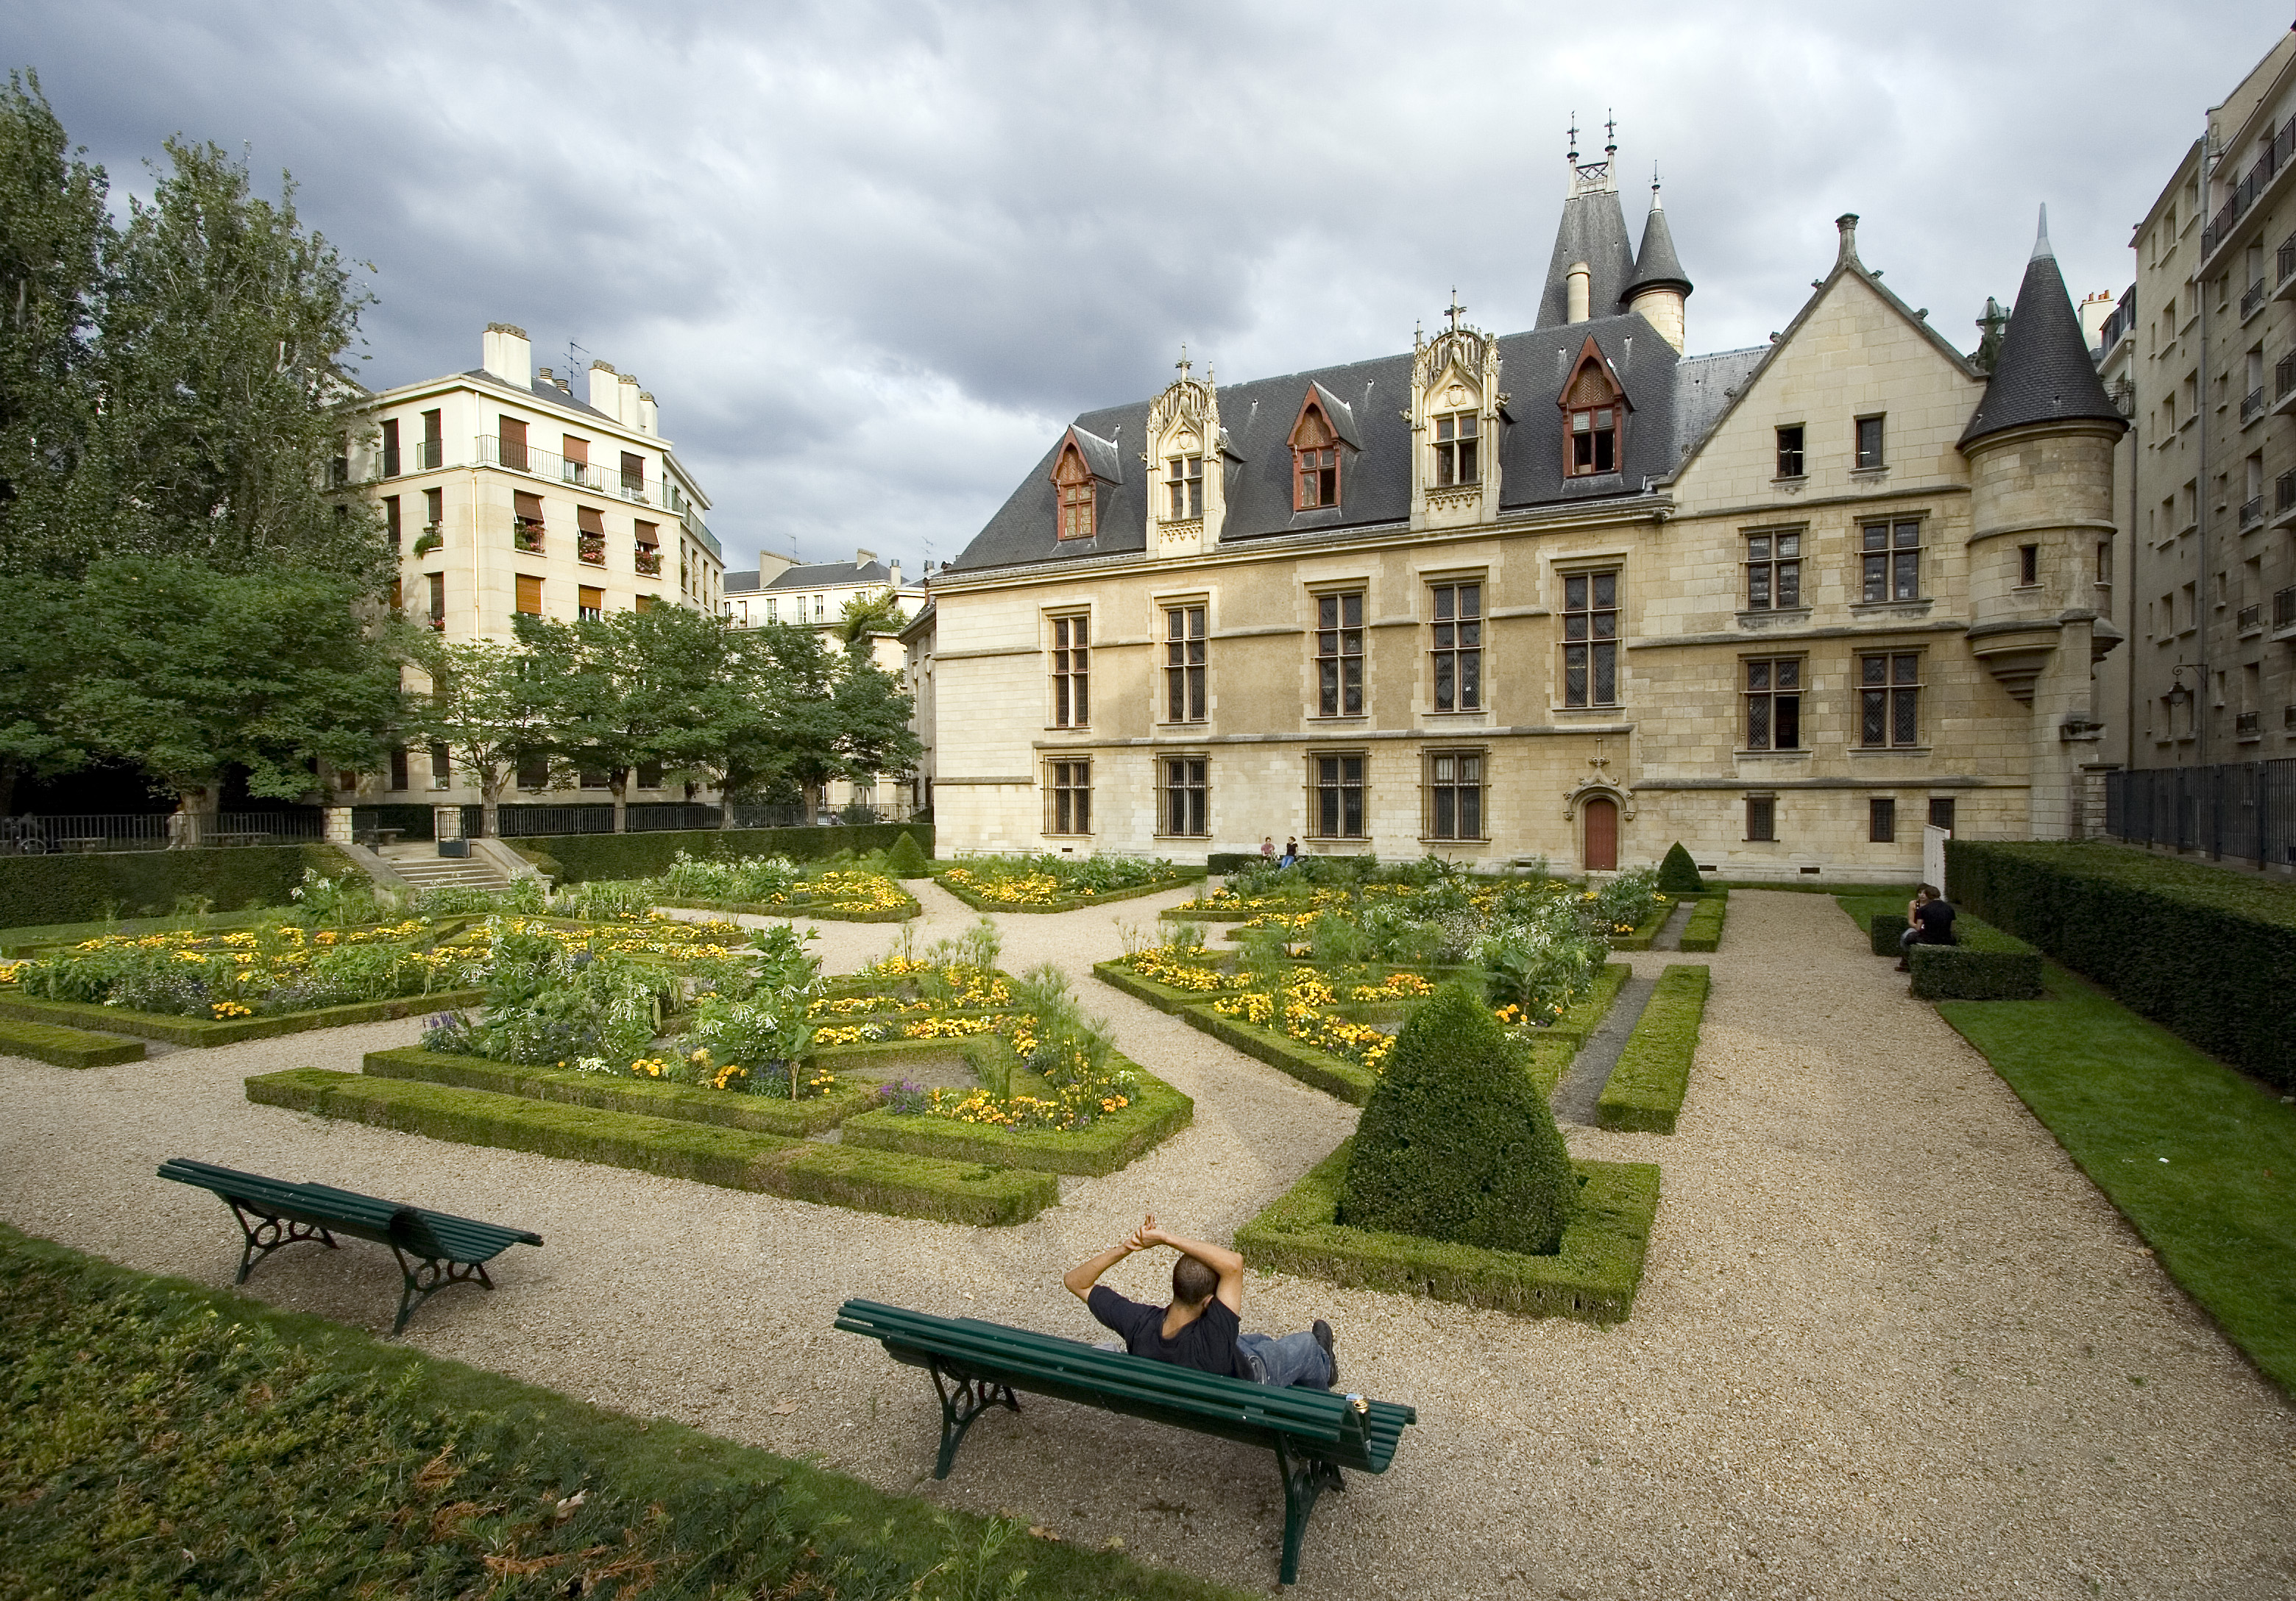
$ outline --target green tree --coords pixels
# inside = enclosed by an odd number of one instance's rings
[[[430,690],[409,708],[409,724],[422,742],[444,746],[458,770],[474,780],[480,793],[482,837],[498,837],[498,801],[527,756],[549,753],[556,707],[553,682],[525,646],[486,640],[450,643],[426,633],[411,652],[430,681]]]
[[[907,772],[922,754],[922,743],[908,726],[914,712],[914,698],[904,690],[898,678],[876,666],[860,649],[847,653],[832,694],[835,754],[840,772],[857,782],[873,782],[880,774]]]
[[[29,574],[11,579],[6,604],[0,606],[0,816],[13,812],[16,783],[25,776],[52,776],[75,770],[87,761],[86,744],[63,714],[65,698],[80,668],[77,606],[78,587]]]
[[[1698,894],[1702,891],[1702,882],[1693,859],[1682,844],[1677,840],[1663,858],[1659,871],[1657,888],[1660,893],[1669,894]]]
[[[866,641],[873,634],[897,633],[907,619],[897,592],[890,585],[878,591],[857,592],[845,602],[837,632],[840,642],[849,649]]]
[[[1411,1015],[1397,1041],[1359,1123],[1337,1220],[1347,1226],[1526,1254],[1555,1252],[1576,1205],[1577,1181],[1550,1108],[1488,1008],[1463,984],[1447,984]]]
[[[277,567],[228,573],[188,561],[128,557],[97,562],[88,570],[75,613],[82,664],[64,698],[63,722],[83,735],[91,752],[138,764],[186,815],[211,813],[226,767],[242,766],[252,795],[292,800],[319,787],[319,766],[352,770],[373,766],[404,717],[398,658],[357,614],[364,593],[358,581],[339,573]]]
[[[767,710],[767,736],[777,776],[799,785],[808,821],[819,816],[825,785],[844,772],[838,752],[838,717],[835,701],[840,658],[813,629],[782,623],[755,631],[774,671],[776,697]]]

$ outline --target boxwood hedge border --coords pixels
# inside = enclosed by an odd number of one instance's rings
[[[331,878],[365,881],[365,875],[332,845],[300,845],[0,857],[0,928],[120,918],[167,916],[185,898],[201,898],[220,911],[288,904],[308,868]]]
[[[874,1086],[797,1102],[686,1085],[506,1064],[481,1058],[410,1048],[366,1053],[362,1072],[373,1076],[421,1082],[798,1138],[808,1137],[835,1127],[869,1103]]]
[[[954,1160],[1024,1167],[1056,1173],[1098,1177],[1119,1171],[1193,1123],[1193,1099],[1129,1062],[1140,1083],[1128,1106],[1079,1131],[1012,1130],[965,1123],[937,1116],[869,1109],[845,1119],[840,1138],[846,1146]]]
[[[681,830],[523,837],[504,841],[562,882],[652,878],[665,872],[681,851],[695,858],[720,860],[784,855],[793,861],[821,860],[849,851],[857,854],[891,847],[900,834],[912,834],[928,859],[933,854],[934,826],[912,822],[791,828]]]
[[[1059,1199],[1056,1176],[1031,1170],[964,1164],[737,1129],[421,1082],[304,1068],[249,1077],[244,1092],[252,1102],[466,1144],[523,1151],[873,1213],[987,1227],[1023,1223]]]
[[[938,886],[972,910],[987,913],[1050,914],[1064,912],[1154,895],[1174,888],[1203,881],[1207,874],[1202,868],[1178,866],[1170,876],[1150,884],[1125,887],[1095,894],[1065,896],[1047,903],[1020,905],[994,901],[947,882],[946,875],[950,870],[964,868],[966,862],[960,861],[935,865],[932,877]]]
[[[141,1061],[146,1057],[145,1041],[39,1023],[0,1020],[0,1054],[21,1057],[67,1068],[84,1069]]]
[[[1354,1139],[1350,1138],[1234,1235],[1234,1248],[1255,1266],[1354,1287],[1413,1295],[1524,1316],[1558,1316],[1606,1327],[1627,1319],[1637,1295],[1660,1194],[1660,1169],[1656,1164],[1573,1161],[1580,1182],[1579,1206],[1556,1255],[1533,1256],[1349,1228],[1334,1221]]]
[[[2035,1000],[2044,995],[2043,957],[2032,946],[1965,913],[1956,917],[1955,931],[1960,943],[1951,946],[1916,944],[1910,952],[1911,994],[1925,1000]],[[1900,942],[1908,922],[1902,913],[1875,913],[1869,919],[1869,939],[1876,955],[1896,956],[1904,952]]]
[[[735,902],[685,897],[658,902],[659,908],[671,910],[696,910],[722,914],[727,913],[862,924],[900,923],[922,915],[922,904],[905,892],[906,906],[865,911],[840,911],[809,904]]]
[[[1679,951],[1695,953],[1718,952],[1727,913],[1728,903],[1726,890],[1707,893],[1693,901],[1678,944]]]
[[[432,1010],[450,1010],[481,1003],[483,990],[460,990],[355,1003],[314,1010],[214,1021],[136,1012],[97,1004],[47,1001],[26,996],[0,994],[0,1017],[94,1028],[200,1050],[329,1028],[400,1018]]]
[[[1671,964],[1663,970],[1596,1102],[1596,1125],[1606,1130],[1673,1134],[1686,1090],[1710,985],[1710,970],[1702,964]]]

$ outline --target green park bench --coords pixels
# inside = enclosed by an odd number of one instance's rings
[[[333,1250],[336,1232],[384,1245],[391,1248],[402,1269],[404,1287],[391,1335],[400,1334],[413,1311],[433,1293],[458,1283],[476,1282],[493,1289],[484,1264],[514,1244],[544,1245],[538,1234],[415,1207],[318,1184],[287,1182],[180,1157],[168,1160],[157,1170],[160,1177],[210,1190],[226,1202],[242,1226],[246,1241],[234,1284],[243,1284],[256,1262],[283,1246],[316,1239]]]
[[[880,1340],[895,1360],[929,1369],[941,1404],[942,1433],[934,1478],[947,1476],[959,1444],[973,1420],[994,1405],[1019,1410],[1015,1391],[1022,1390],[1274,1450],[1284,1482],[1286,1508],[1280,1581],[1296,1582],[1300,1548],[1308,1521],[1320,1492],[1343,1491],[1342,1467],[1376,1474],[1387,1469],[1405,1426],[1417,1422],[1414,1408],[1298,1386],[1281,1389],[1095,1348],[1078,1342],[970,1319],[950,1319],[856,1298],[841,1306],[835,1327]]]

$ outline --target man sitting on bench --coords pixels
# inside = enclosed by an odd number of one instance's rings
[[[1310,1331],[1280,1337],[1242,1333],[1240,1325],[1244,1263],[1239,1254],[1204,1242],[1174,1237],[1160,1229],[1152,1213],[1131,1237],[1078,1264],[1063,1276],[1064,1287],[1084,1302],[1098,1321],[1122,1337],[1123,1349],[1139,1357],[1279,1387],[1298,1385],[1329,1389],[1338,1383],[1332,1333],[1327,1322],[1318,1318]],[[1160,1309],[1133,1301],[1095,1281],[1111,1267],[1134,1253],[1167,1245],[1180,1254],[1172,1271],[1172,1303]]]

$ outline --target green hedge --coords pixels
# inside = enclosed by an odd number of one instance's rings
[[[1916,944],[1910,952],[1911,993],[1923,1000],[2037,1000],[2043,992],[2043,957],[2034,947],[1963,911],[1954,924],[1958,944],[1951,946]],[[1903,913],[1874,913],[1869,923],[1869,939],[1876,955],[1904,956],[1900,941],[1908,923]]]
[[[307,845],[0,857],[0,927],[170,914],[184,898],[203,898],[217,911],[287,904],[308,868],[338,879],[365,877],[343,854],[328,845]]]
[[[1625,963],[1607,962],[1597,972],[1589,993],[1566,1010],[1550,1027],[1539,1031],[1538,1037],[1570,1041],[1574,1052],[1602,1023],[1626,983],[1633,976],[1631,968]]]
[[[2286,1090],[2296,1090],[2296,1034],[2284,1022],[2287,997],[2296,991],[2296,886],[2112,845],[1993,844],[1955,840],[1948,844],[1948,873],[1957,903],[2096,982],[2133,1009],[2161,1023],[2193,1044]]]
[[[247,1079],[246,1094],[250,1101],[463,1143],[519,1150],[870,1212],[981,1226],[1023,1222],[1058,1199],[1056,1178],[1047,1173],[953,1164],[740,1130],[416,1082],[299,1068]]]
[[[1103,1176],[1121,1170],[1191,1123],[1194,1104],[1188,1096],[1135,1066],[1140,1083],[1127,1107],[1078,1131],[1015,1131],[961,1123],[944,1117],[872,1110],[849,1118],[842,1124],[845,1146],[1086,1176]]]
[[[1196,1005],[1179,1014],[1185,1022],[1226,1044],[1306,1083],[1358,1107],[1367,1105],[1379,1077],[1374,1071],[1349,1059],[1304,1045],[1275,1030],[1216,1013],[1207,1005]]]
[[[478,1058],[411,1048],[366,1053],[362,1071],[372,1076],[421,1082],[798,1138],[825,1131],[868,1105],[874,1087],[795,1102],[688,1085],[515,1066]]]
[[[931,824],[906,823],[718,830],[685,830],[616,834],[601,833],[522,837],[507,842],[564,882],[650,878],[666,872],[679,852],[701,860],[782,856],[799,861],[824,859],[847,850],[857,854],[890,849],[902,833],[911,833],[928,856],[931,854],[934,831]]]
[[[922,914],[922,907],[913,896],[906,896],[904,906],[868,911],[842,911],[809,904],[726,902],[691,897],[679,897],[660,903],[664,907],[737,914],[867,924],[904,922]]]
[[[1628,935],[1612,935],[1608,942],[1613,952],[1645,952],[1651,949],[1652,943],[1674,911],[1675,903],[1670,899],[1657,906],[1651,917]]]
[[[142,1039],[124,1040],[112,1035],[38,1023],[0,1020],[0,1055],[22,1057],[68,1068],[83,1069],[143,1060],[147,1051]]]
[[[1206,869],[1208,875],[1226,876],[1243,871],[1260,862],[1262,854],[1255,850],[1248,852],[1208,853]]]
[[[391,1020],[435,1010],[445,1011],[479,1004],[485,998],[482,990],[464,990],[361,1002],[309,1011],[214,1021],[143,1013],[102,1005],[46,1001],[17,995],[0,995],[0,1017],[70,1026],[80,1025],[185,1046],[204,1049],[339,1026]]]
[[[1182,867],[1170,877],[1155,882],[1085,895],[1065,896],[1046,903],[1021,905],[993,901],[947,881],[947,866],[963,867],[961,861],[938,869],[933,878],[941,889],[973,910],[990,913],[1054,914],[1153,895],[1187,884],[1202,882],[1206,875],[1203,870]]]
[[[1596,1122],[1602,1129],[1673,1134],[1693,1065],[1710,983],[1710,968],[1702,965],[1669,965],[1661,975],[1596,1103]]]
[[[1578,1209],[1554,1256],[1531,1256],[1346,1228],[1334,1221],[1353,1142],[1352,1137],[1234,1235],[1234,1246],[1250,1266],[1310,1277],[1348,1287],[1407,1294],[1529,1316],[1561,1316],[1604,1326],[1627,1319],[1637,1292],[1660,1192],[1660,1169],[1654,1164],[1573,1161],[1580,1186]]]
[[[1727,912],[1726,893],[1708,894],[1695,901],[1677,947],[1685,952],[1717,952]]]

